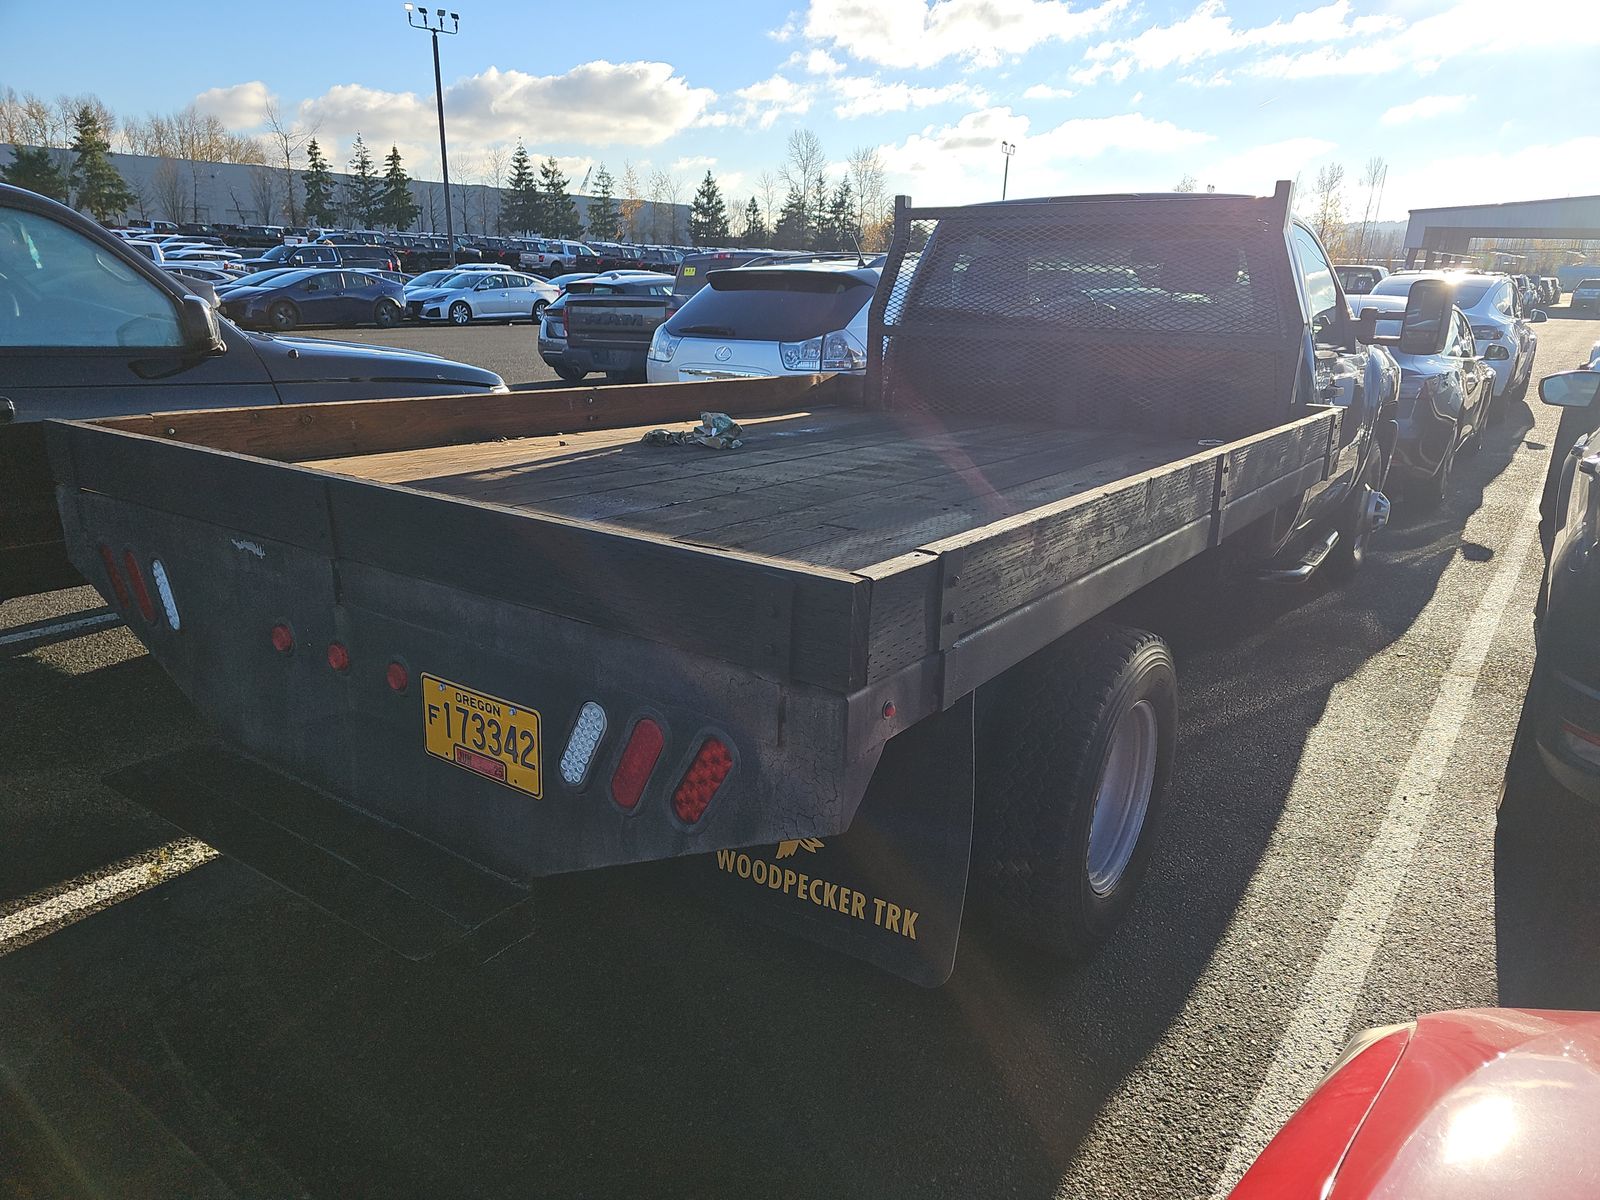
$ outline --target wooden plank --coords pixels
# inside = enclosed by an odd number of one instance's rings
[[[172,412],[96,422],[108,428],[284,461],[332,458],[446,444],[696,419],[703,410],[745,415],[801,404],[858,404],[861,387],[857,377],[808,375],[734,380],[576,388],[502,394],[480,394]]]
[[[956,556],[959,566],[944,593],[941,633],[944,640],[960,636],[1116,559],[1131,547],[1157,539],[1212,512],[1221,453],[1209,452],[1109,483],[1075,497],[921,547],[928,552]]]
[[[935,652],[938,647],[939,591],[940,569],[938,557],[919,551],[864,568],[858,573],[872,581],[870,618],[866,638],[866,665],[868,682],[878,681]]]
[[[1326,458],[1330,423],[1338,420],[1330,410],[1324,409],[1273,430],[1257,435],[1225,448],[1226,462],[1227,494],[1231,497],[1246,495],[1283,476],[1292,474],[1311,461]]]

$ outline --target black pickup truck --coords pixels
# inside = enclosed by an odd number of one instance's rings
[[[1158,628],[1130,627],[1118,603],[1203,555],[1283,576],[1354,565],[1383,512],[1380,489],[1398,372],[1388,351],[1360,343],[1323,248],[1289,213],[1289,185],[1269,197],[1122,194],[916,210],[903,198],[872,314],[866,376],[799,376],[50,423],[49,441],[74,558],[225,740],[124,771],[112,785],[406,953],[422,958],[462,935],[480,950],[515,939],[535,876],[671,858],[690,879],[767,920],[930,986],[949,976],[968,898],[1024,944],[1074,956],[1090,952],[1126,913],[1151,851],[1177,744],[1176,670]],[[693,422],[705,410],[732,414],[744,427],[739,449],[652,444],[646,431]],[[1412,298],[1440,328],[1449,297],[1422,288]]]

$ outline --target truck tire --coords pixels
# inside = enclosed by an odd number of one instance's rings
[[[1323,568],[1336,583],[1348,580],[1358,573],[1365,562],[1367,547],[1373,531],[1362,532],[1369,497],[1380,488],[1383,470],[1381,456],[1374,454],[1369,460],[1360,484],[1354,489],[1339,523],[1340,540],[1329,555]]]
[[[1176,672],[1166,642],[1151,632],[1095,622],[1024,660],[980,691],[972,875],[974,907],[1005,936],[1050,953],[1081,960],[1093,954],[1125,915],[1147,864],[1174,757],[1176,720]]]

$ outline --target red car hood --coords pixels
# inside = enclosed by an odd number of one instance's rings
[[[1381,1197],[1396,1200],[1564,1200],[1600,1196],[1600,1014],[1484,1008],[1432,1014],[1373,1043],[1334,1072],[1266,1149],[1233,1194],[1234,1200],[1367,1200]]]

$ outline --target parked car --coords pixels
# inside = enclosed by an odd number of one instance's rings
[[[349,244],[304,243],[300,244],[283,244],[270,248],[257,258],[244,260],[242,265],[251,270],[282,266],[342,266],[374,270],[400,271],[400,261],[394,251],[388,247],[365,244]]]
[[[405,311],[402,286],[363,272],[340,270],[308,269],[271,279],[259,285],[232,289],[221,301],[223,314],[246,326],[286,332],[304,324],[341,325],[375,324],[383,328],[399,324]]]
[[[1406,302],[1402,297],[1361,295],[1349,299],[1352,314],[1375,313],[1377,334],[1394,333],[1391,349],[1402,371],[1397,418],[1399,431],[1390,466],[1391,477],[1407,487],[1408,492],[1430,507],[1447,497],[1456,454],[1464,448],[1475,451],[1481,444],[1482,432],[1491,419],[1495,375],[1488,363],[1478,354],[1469,321],[1459,308],[1452,309],[1450,334],[1442,351],[1431,354],[1410,353],[1400,337]]]
[[[126,244],[70,208],[23,189],[0,184],[0,271],[15,319],[0,323],[0,350],[5,379],[0,448],[0,599],[82,583],[66,559],[41,422],[48,418],[77,419],[182,409],[507,391],[496,373],[428,354],[314,338],[268,337],[242,331]]]
[[[125,243],[131,250],[158,265],[164,264],[165,259],[161,247],[157,242],[141,239],[129,239]]]
[[[586,244],[560,239],[536,240],[530,249],[519,254],[519,264],[524,269],[550,277],[573,271],[599,271],[603,264],[603,257]]]
[[[859,267],[851,260],[738,268],[710,273],[708,282],[657,331],[649,351],[648,377],[651,382],[836,371],[861,375],[866,370],[868,305],[882,273],[879,268]]]
[[[279,267],[257,271],[241,276],[231,276],[226,283],[218,285],[217,290],[220,296],[240,288],[260,286],[270,280],[306,269],[297,267]]]
[[[576,382],[597,371],[624,372],[625,366],[610,367],[596,362],[594,348],[573,347],[567,342],[566,307],[571,300],[592,296],[665,298],[670,295],[673,277],[663,274],[619,274],[609,278],[598,277],[574,282],[545,311],[539,324],[538,347],[541,358],[565,381]],[[643,353],[650,344],[647,340],[638,349]]]
[[[598,277],[596,272],[581,271],[550,277],[548,281],[563,292],[573,283]]]
[[[1553,306],[1560,304],[1562,296],[1560,282],[1556,276],[1546,276],[1539,279],[1541,289],[1542,301],[1545,306]]]
[[[1600,310],[1600,278],[1587,278],[1578,283],[1570,295],[1569,308],[1574,315],[1591,315]]]
[[[1335,265],[1334,269],[1347,296],[1364,295],[1370,293],[1377,284],[1390,274],[1387,268],[1373,264]]]
[[[1370,294],[1374,296],[1407,296],[1412,285],[1419,279],[1442,279],[1454,289],[1454,303],[1467,315],[1476,344],[1496,373],[1495,398],[1524,399],[1532,374],[1539,339],[1529,326],[1548,320],[1543,310],[1524,313],[1513,281],[1508,275],[1471,271],[1434,271],[1397,271],[1378,283]]]
[[[447,321],[460,327],[478,321],[510,321],[529,319],[537,322],[547,305],[559,297],[560,291],[545,280],[523,273],[488,270],[472,270],[455,273],[429,288],[409,291],[404,298],[406,312],[415,319],[423,321]]]
[[[214,279],[193,273],[199,269],[179,266],[175,268],[162,268],[172,275],[191,294],[199,296],[215,309],[219,304],[219,297]]]
[[[1584,369],[1548,375],[1539,386],[1543,402],[1562,409],[1541,503],[1540,538],[1546,564],[1537,607],[1535,663],[1509,759],[1499,812],[1500,828],[1513,836],[1546,837],[1559,815],[1552,806],[1560,789],[1600,806],[1600,646],[1593,614],[1600,594],[1600,555],[1592,554],[1600,535],[1600,370]]]
[[[1376,1200],[1380,1197],[1562,1200],[1593,1195],[1600,1168],[1596,1113],[1600,1110],[1600,1013],[1480,1008],[1428,1014],[1403,1024],[1368,1029],[1357,1036],[1314,1092],[1269,1143],[1231,1194],[1229,1200]]]

